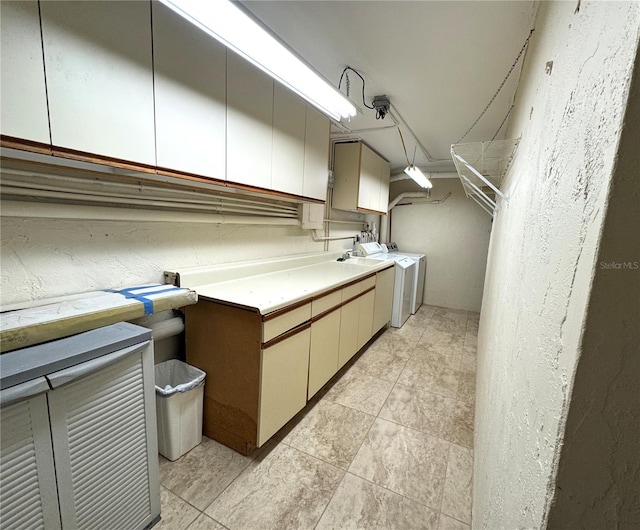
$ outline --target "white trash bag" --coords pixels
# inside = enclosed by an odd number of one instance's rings
[[[203,384],[206,374],[205,372],[195,367],[176,359],[172,359],[155,365],[155,385],[156,393],[164,396],[168,396],[179,392],[183,393],[198,387]]]

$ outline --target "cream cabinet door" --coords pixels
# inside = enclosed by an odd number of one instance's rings
[[[341,307],[341,318],[339,338],[339,357],[338,368],[341,368],[358,350],[358,332],[360,304],[360,299],[358,298]]]
[[[305,140],[304,163],[303,196],[326,201],[327,192],[329,155],[329,142],[330,120],[310,105],[306,104]]]
[[[390,163],[383,159],[381,160],[380,189],[378,201],[378,205],[376,209],[381,212],[387,213],[388,211],[389,196],[390,176]]]
[[[155,149],[151,24],[151,5],[147,2],[78,1],[74,2],[40,2],[52,144],[56,146],[151,165],[156,164]]]
[[[374,334],[390,321],[391,317],[393,297],[394,273],[394,268],[392,268],[376,273],[376,285],[375,292],[374,309],[372,334]]]
[[[60,529],[60,517],[54,468],[53,453],[46,394],[40,394],[3,407],[0,413],[0,481],[2,485],[0,492],[0,502],[2,506],[0,513],[0,528],[7,529],[38,528]]]
[[[272,119],[273,115],[273,96],[274,84],[273,79],[230,50],[227,55],[227,181],[270,189],[272,184],[271,176],[273,137]]]
[[[225,180],[226,139],[226,47],[219,43],[159,2],[153,2],[153,45],[157,166]]]
[[[359,182],[358,207],[373,210],[378,210],[380,194],[380,170],[381,158],[366,146],[362,143],[361,148],[360,181]]]
[[[0,77],[2,95],[1,99],[0,128],[2,134],[23,139],[44,143],[50,143],[44,71],[38,2],[34,1],[9,2],[4,0],[0,5],[0,58],[2,67]]]
[[[310,329],[309,327],[262,351],[259,426],[257,447],[261,446],[306,405],[307,397],[307,385],[309,366]]]
[[[338,371],[338,365],[340,338],[341,310],[337,309],[311,324],[311,336],[309,364],[308,400]]]
[[[375,295],[375,290],[371,290],[359,298],[359,313],[358,330],[357,351],[372,337]]]
[[[274,83],[272,174],[271,181],[271,189],[300,196],[303,192],[303,180],[305,156],[305,135],[306,103],[296,94],[279,83]]]

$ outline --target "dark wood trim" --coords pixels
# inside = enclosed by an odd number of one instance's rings
[[[101,155],[99,155],[71,149],[52,146],[52,155],[56,157],[77,160],[92,163],[99,164],[147,173],[156,173],[155,166],[138,163]]]
[[[362,281],[364,281],[376,275],[376,271],[372,273],[368,274],[365,276],[342,285],[341,288],[345,288],[358,283]]]
[[[281,334],[265,343],[262,343],[261,349],[267,349],[307,329],[311,326],[311,319],[305,322],[286,332]]]
[[[159,175],[182,179],[192,181],[218,186],[223,188],[227,187],[225,179],[219,179],[212,177],[204,176],[192,173],[169,169],[161,167],[157,167],[155,172]]]
[[[326,200],[297,195],[239,183],[203,176],[181,171],[106,156],[27,140],[4,135],[0,135],[0,146],[3,147],[75,160],[125,169],[145,173],[149,173],[208,184],[225,188],[232,190],[240,190],[261,196],[269,196],[273,199],[278,198],[291,201],[300,201],[321,204],[325,204]]]
[[[342,290],[344,286],[338,286],[323,292],[317,295],[313,295],[312,297],[312,301],[315,301],[321,299],[334,293],[334,292]]]
[[[294,303],[285,307],[276,310],[266,314],[262,316],[262,321],[265,322],[281,316],[312,302],[312,298],[307,298],[305,299]]]
[[[345,301],[342,302],[340,306],[341,307],[348,304],[354,300],[355,300],[374,290],[375,290],[375,286],[374,286],[364,291],[363,291]]]
[[[369,209],[358,207],[356,208],[358,212],[374,214],[379,215],[386,215],[389,213],[384,211],[376,210]]]
[[[0,146],[2,147],[27,151],[47,155],[52,155],[51,145],[47,143],[42,143],[18,138],[5,135],[0,135]]]
[[[313,323],[324,318],[325,317],[340,309],[344,305],[341,301],[339,304],[311,318],[311,322]]]

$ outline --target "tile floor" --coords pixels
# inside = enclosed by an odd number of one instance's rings
[[[338,529],[350,528],[462,530],[470,528],[476,352],[478,314],[425,305],[400,328],[386,330],[349,364],[290,422],[270,442],[247,458],[209,439],[173,463],[160,456],[162,520],[154,529],[187,530]]]

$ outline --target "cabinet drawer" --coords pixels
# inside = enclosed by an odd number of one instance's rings
[[[271,318],[267,315],[263,324],[263,333],[262,342],[265,343],[287,331],[307,321],[311,318],[311,302],[289,311],[287,311],[278,316]]]
[[[342,300],[343,302],[347,301],[352,298],[369,289],[375,287],[376,280],[375,275],[370,277],[356,283],[349,285],[342,290]]]
[[[374,287],[376,283],[376,279],[375,275],[374,275],[360,282],[361,287],[361,291],[359,292],[363,292]]]
[[[312,301],[312,312],[311,310],[312,318],[340,304],[342,300],[342,290],[338,290],[323,296]]]

